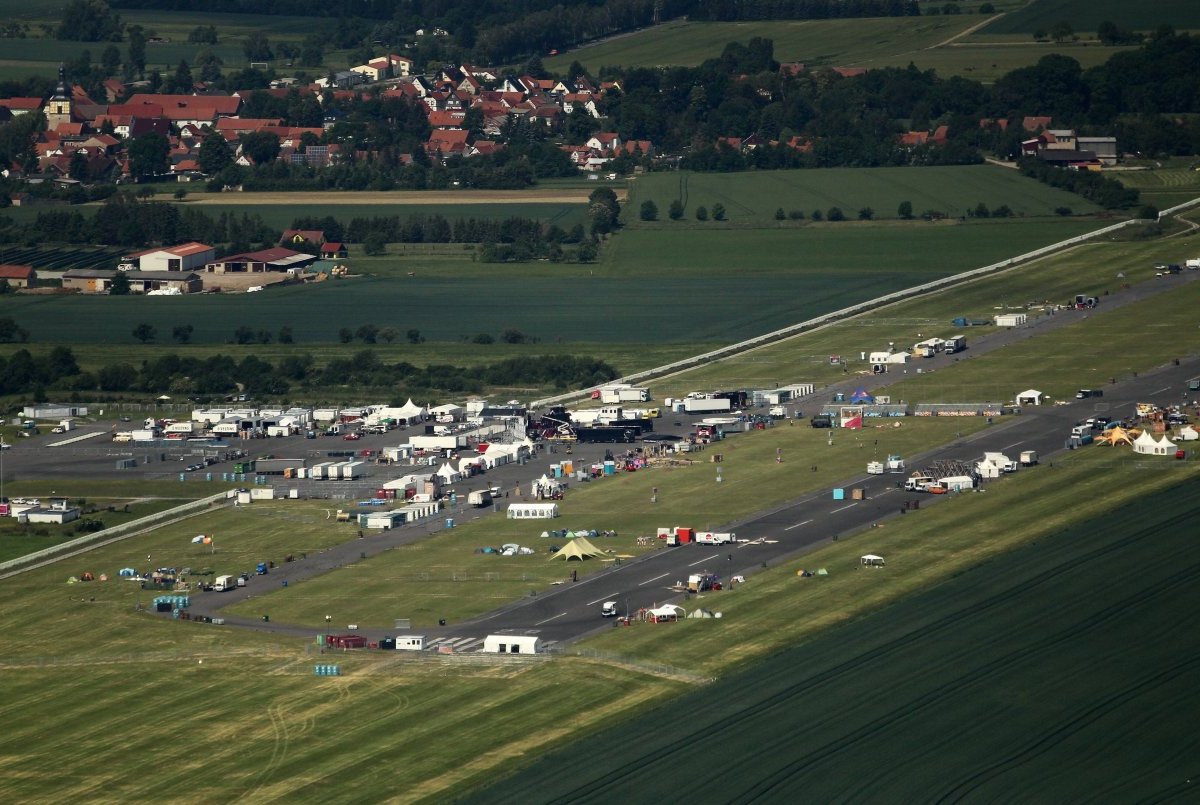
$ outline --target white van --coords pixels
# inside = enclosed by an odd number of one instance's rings
[[[235,577],[231,575],[223,575],[217,577],[214,582],[213,590],[217,592],[222,592],[234,589],[237,585],[237,581]]]

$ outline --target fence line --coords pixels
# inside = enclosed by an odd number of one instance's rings
[[[1149,219],[1131,219],[1077,236],[998,262],[888,294],[869,300],[712,351],[623,377],[614,382],[633,382],[649,380],[683,369],[695,368],[729,358],[741,353],[895,302],[916,297],[996,272],[1006,270],[1021,264],[1094,239],[1136,224],[1149,223]],[[591,395],[600,385],[580,390],[531,402],[530,408],[534,409]],[[1158,220],[1194,206],[1200,205],[1200,197],[1160,212]]]

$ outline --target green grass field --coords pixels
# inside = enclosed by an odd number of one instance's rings
[[[1190,679],[1200,666],[1200,639],[1179,629],[1177,613],[1200,609],[1200,564],[1187,551],[1200,485],[1195,481],[1145,496],[1136,505],[1060,531],[869,615],[823,633],[624,724],[542,757],[528,772],[483,789],[475,802],[606,802],[616,799],[670,799],[686,786],[698,801],[1002,799],[1073,801],[1103,790],[1108,798],[1187,798],[1197,740],[1190,720],[1200,698]],[[801,594],[776,596],[774,621],[807,619],[829,611],[832,598],[874,597],[922,572],[935,556],[889,533],[882,539],[864,533],[854,540],[859,549],[883,554],[889,564],[882,570],[855,570],[849,555],[824,579],[790,580],[793,588],[806,588],[808,606],[783,605]],[[726,619],[649,627],[663,643],[695,640],[713,648],[712,631],[729,636],[750,615],[725,596]],[[719,741],[718,760],[687,735]],[[1037,471],[1049,480],[1061,471],[1057,468]]]
[[[1009,36],[1000,41],[975,34],[943,47],[923,50],[911,55],[911,61],[922,70],[934,70],[942,77],[961,76],[987,84],[1016,69],[1033,65],[1045,55],[1060,54],[1076,60],[1085,69],[1102,64],[1115,54],[1133,48],[1099,45],[1095,40],[1079,43],[1055,43],[1050,41],[1039,43],[1023,37],[1014,42]],[[856,66],[875,68],[907,66],[908,60],[880,56],[859,61]]]
[[[1166,167],[1140,171],[1123,171],[1110,174],[1127,186],[1138,189],[1144,202],[1154,204],[1162,209],[1196,198],[1200,193],[1200,171],[1196,170],[1197,165],[1183,165],[1171,164]]]
[[[984,18],[968,15],[913,18],[876,18],[840,20],[719,23],[672,21],[628,35],[617,37],[544,59],[545,67],[552,72],[565,72],[571,61],[578,61],[594,73],[603,65],[638,66],[697,65],[707,59],[719,56],[725,45],[735,41],[743,43],[756,36],[773,39],[775,59],[782,62],[798,61],[814,67],[849,66],[872,58],[903,66],[917,53],[958,34]]]
[[[378,265],[381,276],[271,289],[260,295],[208,295],[147,299],[142,297],[18,296],[6,302],[6,313],[31,332],[33,342],[136,344],[131,330],[143,321],[157,328],[159,343],[168,341],[173,325],[192,323],[196,344],[225,344],[241,324],[274,332],[292,325],[299,350],[318,342],[336,343],[338,330],[369,322],[401,331],[417,327],[428,340],[456,342],[479,333],[498,334],[512,325],[546,343],[583,341],[621,344],[737,341],[865,299],[975,267],[1087,231],[1095,222],[1063,220],[861,226],[854,222],[794,229],[681,231],[633,230],[615,236],[598,266],[463,264],[463,271],[452,270],[456,263],[412,258]],[[684,293],[687,304],[663,305],[673,293]],[[150,346],[145,355],[161,352],[161,346]],[[587,305],[563,302],[588,299]]]
[[[225,212],[240,217],[243,213],[261,216],[267,225],[281,230],[291,228],[294,220],[308,216],[317,217],[332,216],[339,221],[348,224],[351,219],[390,216],[406,217],[439,215],[451,221],[473,218],[481,219],[531,218],[568,229],[577,224],[587,224],[587,204],[547,204],[543,203],[511,204],[465,203],[445,204],[341,204],[303,203],[304,194],[296,194],[297,204],[222,204],[218,202],[192,205],[185,201],[182,205],[215,218]]]
[[[979,33],[983,35],[1031,34],[1038,30],[1048,31],[1056,22],[1067,21],[1076,32],[1094,32],[1101,22],[1110,21],[1123,28],[1141,31],[1151,31],[1161,24],[1169,24],[1179,31],[1200,28],[1200,7],[1190,0],[1159,0],[1146,4],[1133,4],[1119,0],[1035,0],[991,23]]]
[[[685,219],[705,228],[694,220],[696,207],[705,206],[710,212],[715,202],[724,205],[730,225],[786,226],[794,223],[775,221],[776,210],[803,212],[807,220],[816,209],[823,214],[836,205],[852,221],[862,208],[872,208],[875,219],[898,219],[897,209],[901,202],[910,201],[915,216],[932,209],[953,217],[967,216],[980,202],[992,209],[1006,204],[1017,217],[1053,216],[1059,206],[1090,215],[1100,208],[1075,194],[1051,188],[1006,168],[989,165],[919,169],[901,168],[795,170],[736,173],[650,173],[636,180],[631,187],[629,203],[625,206],[625,218],[636,225],[641,202],[652,199],[658,207],[661,227],[672,228],[684,222],[671,222],[665,214],[671,201],[678,199],[685,204]]]

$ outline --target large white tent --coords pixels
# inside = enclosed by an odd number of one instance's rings
[[[1165,434],[1159,441],[1147,431],[1143,431],[1133,443],[1133,451],[1140,454],[1149,455],[1167,455],[1174,456],[1177,446]]]

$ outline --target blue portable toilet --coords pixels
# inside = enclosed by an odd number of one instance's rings
[[[178,478],[179,476],[179,481],[183,482],[186,481],[186,475],[184,472],[180,472]]]
[[[211,482],[213,479],[213,473],[207,471],[206,476],[206,481]]]
[[[449,529],[455,527],[455,522],[453,518],[445,518],[445,527]]]
[[[833,492],[833,500],[841,501],[845,499],[845,490],[842,488],[836,488],[832,490]]]

